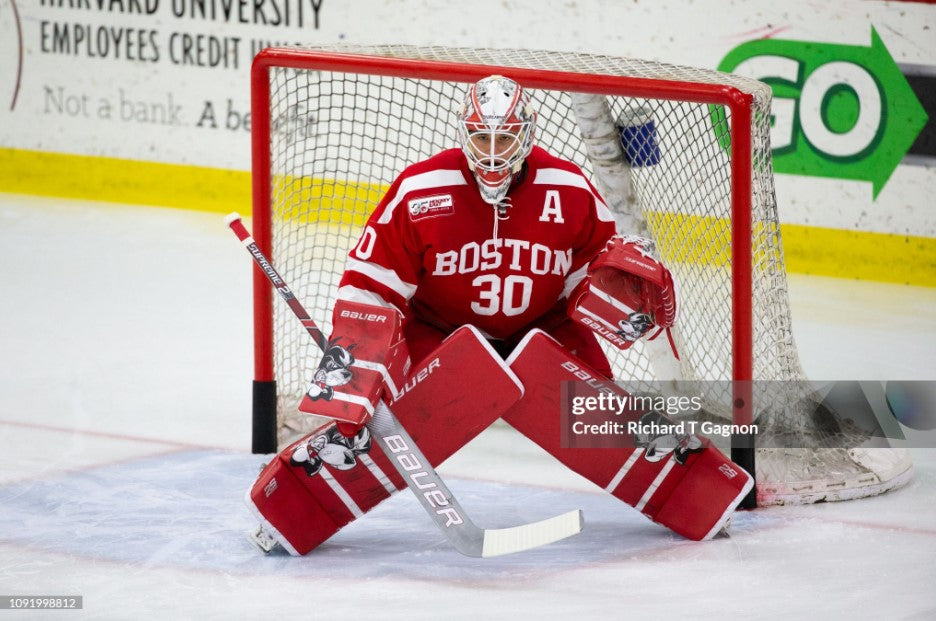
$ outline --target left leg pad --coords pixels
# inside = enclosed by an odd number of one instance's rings
[[[751,476],[728,459],[704,438],[692,436],[692,451],[653,455],[641,448],[563,448],[560,410],[564,383],[576,382],[576,395],[595,396],[608,392],[623,398],[627,393],[564,348],[543,331],[533,331],[519,344],[508,361],[524,385],[525,395],[502,418],[570,468],[642,512],[651,519],[690,539],[697,540],[710,538],[716,534],[753,485]]]

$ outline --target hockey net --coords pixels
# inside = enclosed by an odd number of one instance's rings
[[[347,255],[386,188],[405,167],[456,145],[453,116],[468,83],[495,72],[513,77],[530,90],[538,113],[536,142],[551,153],[575,162],[594,180],[617,217],[620,232],[652,236],[660,257],[680,282],[680,320],[674,335],[682,359],[677,363],[655,343],[639,343],[626,352],[607,349],[617,380],[656,382],[676,380],[684,387],[698,380],[755,380],[785,383],[805,380],[793,338],[769,144],[771,89],[760,82],[713,71],[595,55],[514,50],[342,46],[333,48],[273,48],[260,53],[253,68],[254,236],[326,334],[331,331],[330,314]],[[782,437],[785,448],[759,449],[755,463],[759,505],[841,499],[877,494],[907,481],[912,467],[905,453],[886,449],[836,448],[851,432],[836,413],[819,417],[782,395],[760,397],[750,413],[764,436]],[[272,301],[267,284],[258,278],[256,289],[255,451],[275,450],[259,434],[283,445],[317,424],[295,410],[320,357],[285,305]],[[713,403],[711,415],[731,418],[732,413]]]

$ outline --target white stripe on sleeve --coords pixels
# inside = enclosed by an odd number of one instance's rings
[[[391,221],[394,210],[408,193],[413,191],[441,187],[457,185],[468,185],[461,170],[444,169],[426,172],[404,179],[399,186],[396,194],[388,203],[378,219],[378,224],[385,224]]]
[[[584,279],[587,274],[588,264],[586,264],[566,277],[565,284],[560,299],[569,297],[574,289]]]
[[[593,191],[586,180],[582,175],[565,170],[556,168],[545,168],[537,171],[533,184],[562,185],[576,187],[587,190],[593,197],[596,203],[598,219],[605,222],[614,222],[614,216],[602,199]]]
[[[375,292],[348,285],[344,285],[339,288],[337,294],[336,301],[341,300],[366,304],[399,310],[396,306],[388,302]]]
[[[353,271],[362,274],[391,289],[405,299],[408,300],[415,294],[416,289],[416,285],[403,281],[394,271],[371,262],[362,261],[349,257],[345,266],[345,271]]]

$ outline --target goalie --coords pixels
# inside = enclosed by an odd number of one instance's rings
[[[295,555],[307,552],[404,485],[394,479],[386,457],[368,438],[365,425],[380,398],[385,400],[435,466],[500,417],[576,471],[675,532],[692,539],[708,539],[721,529],[752,484],[752,478],[704,441],[681,459],[641,459],[641,449],[564,449],[559,446],[559,384],[590,375],[603,390],[614,390],[610,367],[595,334],[625,350],[639,339],[668,330],[677,319],[676,289],[671,274],[655,257],[648,239],[617,236],[613,216],[580,168],[535,146],[536,115],[527,92],[509,77],[489,76],[470,86],[455,121],[459,146],[408,167],[390,186],[348,257],[334,309],[332,339],[299,410],[335,420],[287,448],[261,474],[247,498],[262,521],[254,540],[266,551],[278,543]]]

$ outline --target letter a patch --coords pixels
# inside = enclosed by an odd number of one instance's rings
[[[553,222],[563,224],[564,222],[561,205],[559,192],[555,190],[547,190],[544,202],[543,210],[539,219],[540,222]]]

